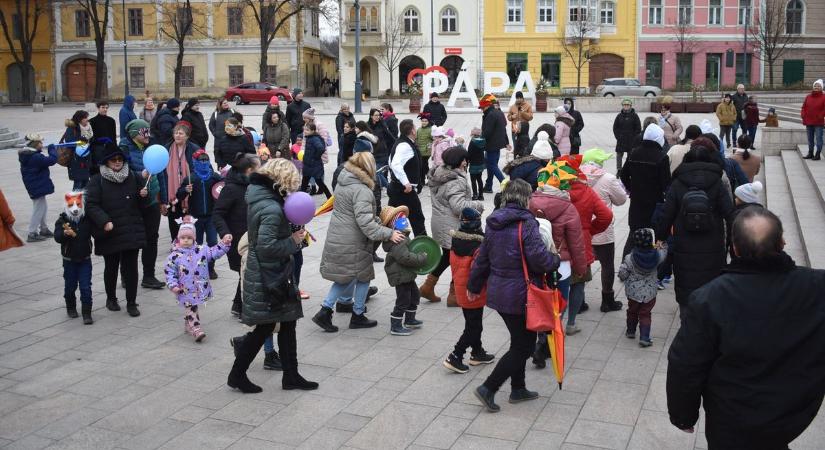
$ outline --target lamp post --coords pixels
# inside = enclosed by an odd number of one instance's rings
[[[434,9],[433,0],[430,0],[431,13],[430,18],[431,16],[431,65],[435,67],[434,44]]]
[[[123,47],[124,69],[124,98],[129,95],[128,67],[127,50],[127,43],[126,36],[127,28],[126,23],[127,21],[125,0],[122,0],[122,10],[123,32],[123,41],[122,45]]]
[[[744,33],[743,58],[743,84],[748,85],[750,80],[748,75],[750,74],[749,70],[747,54],[748,38],[748,30],[750,19],[750,6],[745,10]]]
[[[355,96],[354,103],[355,113],[362,113],[361,97],[362,93],[362,85],[360,63],[360,9],[359,0],[355,0],[354,4],[355,12]]]

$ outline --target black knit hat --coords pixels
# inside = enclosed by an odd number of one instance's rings
[[[464,231],[475,231],[481,229],[481,214],[476,210],[472,208],[467,207],[462,210],[460,217],[460,229]]]
[[[461,146],[449,147],[443,154],[442,159],[444,164],[452,168],[458,168],[463,161],[467,160],[468,156],[468,152]]]
[[[109,160],[116,156],[120,156],[125,160],[123,161],[128,161],[128,157],[126,153],[118,146],[114,142],[110,141],[105,143],[103,151],[103,156],[100,161],[101,164],[105,164]]]

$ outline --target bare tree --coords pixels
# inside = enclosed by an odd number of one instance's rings
[[[32,62],[33,50],[33,42],[36,36],[39,20],[41,16],[45,11],[43,0],[15,0],[15,11],[12,17],[11,31],[7,18],[0,8],[0,24],[12,55],[20,70],[22,78],[22,97],[24,102],[32,102],[34,93],[30,81],[34,78]],[[20,49],[15,48],[15,41],[20,41]]]
[[[565,35],[561,40],[562,46],[566,54],[570,59],[577,73],[577,94],[581,95],[581,79],[583,67],[589,63],[599,52],[598,44],[596,42],[600,28],[596,21],[596,17],[588,17],[587,8],[583,7],[570,13],[576,15],[566,24]]]
[[[177,44],[178,50],[173,70],[174,72],[174,97],[180,97],[181,79],[186,40],[196,34],[202,36],[206,36],[206,31],[201,23],[206,21],[195,20],[195,16],[200,17],[204,15],[204,11],[197,8],[193,8],[190,0],[168,0],[157,5],[163,19],[160,28],[161,33],[173,41]]]
[[[680,18],[670,23],[671,39],[674,43],[677,55],[677,88],[682,89],[686,88],[684,80],[679,80],[679,60],[687,55],[691,55],[699,49],[701,45],[700,41],[696,37],[695,27],[689,18]],[[692,85],[692,81],[688,80],[687,83]]]
[[[774,65],[788,50],[793,48],[799,43],[801,27],[797,29],[788,29],[788,19],[786,7],[787,1],[781,0],[764,0],[764,15],[756,14],[748,31],[753,43],[755,57],[769,65],[769,79],[770,87],[774,87]],[[802,20],[802,15],[797,19]]]
[[[74,0],[88,16],[94,37],[96,52],[96,65],[95,86],[94,95],[95,99],[101,99],[107,96],[107,73],[105,61],[105,45],[109,21],[109,15],[111,0]]]
[[[390,73],[390,94],[392,94],[394,85],[393,82],[394,78],[393,73],[398,67],[405,56],[418,52],[424,45],[422,39],[416,34],[405,32],[403,25],[403,18],[401,14],[395,15],[388,13],[383,25],[383,35],[382,44],[378,49],[377,62]]]

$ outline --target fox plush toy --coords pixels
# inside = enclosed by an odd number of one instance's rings
[[[78,317],[76,306],[76,297],[75,292],[79,287],[82,314],[84,324],[91,325],[93,321],[91,316],[92,304],[92,292],[91,287],[92,265],[91,258],[92,250],[91,223],[85,215],[84,192],[79,191],[65,193],[64,198],[65,202],[64,211],[55,223],[54,240],[61,244],[61,255],[63,260],[64,296],[68,315],[72,318]]]

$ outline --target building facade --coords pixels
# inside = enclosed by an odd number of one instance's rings
[[[28,82],[34,100],[53,99],[54,74],[51,49],[53,36],[51,27],[52,19],[51,11],[47,7],[42,14],[38,16],[36,32],[32,41],[33,51],[31,64],[32,68]],[[23,96],[24,75],[19,64],[12,53],[12,49],[3,33],[0,37],[0,102],[10,102],[15,103],[24,101]],[[14,48],[19,58],[22,59],[21,40],[25,39],[26,29],[33,30],[35,23],[35,16],[31,7],[27,16],[24,8],[19,14],[14,1],[0,2],[0,9],[5,17]],[[39,3],[42,7],[46,2],[41,0]],[[23,25],[24,20],[28,22],[28,27]]]
[[[762,83],[761,61],[754,56],[753,37],[745,30],[753,23],[762,5],[762,0],[639,0],[639,15],[641,23],[639,39],[639,78],[644,83],[661,87],[665,89],[690,90],[692,86],[701,86],[710,91],[729,89],[740,83],[751,85]],[[746,36],[751,42],[746,45]]]
[[[483,73],[481,52],[482,12],[484,0],[382,0],[362,0],[356,12],[353,0],[341,1],[340,16],[340,89],[343,97],[352,98],[354,94],[355,64],[360,64],[364,92],[369,95],[383,94],[388,90],[407,92],[407,76],[411,70],[440,65],[447,70],[451,85],[464,64],[471,80],[478,80]],[[397,58],[385,58],[399,63],[391,75],[382,62],[381,54],[394,42],[396,47],[390,52],[398,54]],[[360,19],[360,61],[356,62],[355,44],[356,13]],[[404,41],[413,43],[405,49],[397,44]]]
[[[777,87],[802,85],[809,88],[815,80],[825,77],[825,1],[811,0],[789,0],[780,5],[784,8],[783,16],[786,32],[799,36],[791,49],[787,50],[773,66],[774,83]],[[765,83],[769,82],[769,68],[766,67]]]

